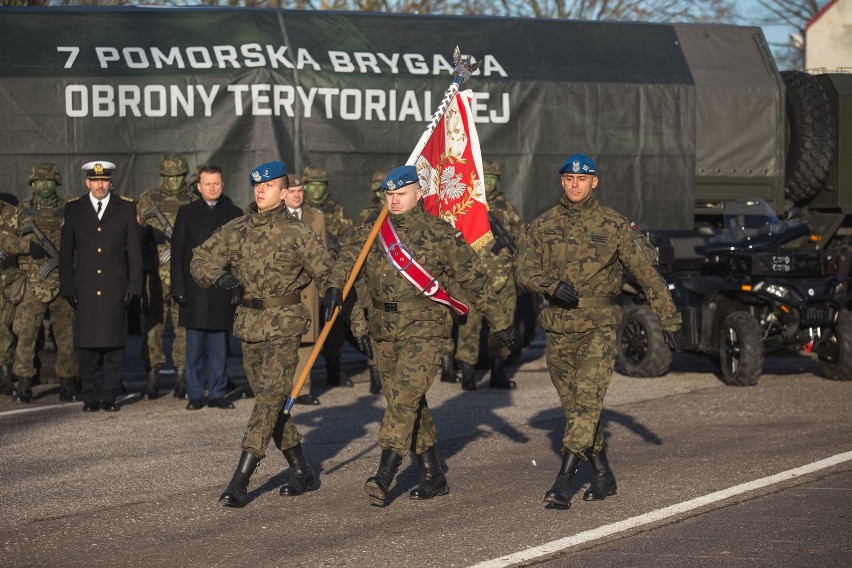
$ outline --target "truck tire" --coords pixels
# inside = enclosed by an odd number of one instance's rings
[[[658,377],[666,374],[671,366],[673,356],[671,351],[665,342],[658,318],[647,305],[633,306],[625,311],[622,323],[617,332],[617,362],[625,375],[633,377]]]
[[[852,380],[852,313],[844,308],[838,315],[837,325],[835,329],[836,355],[831,358],[835,360],[830,361],[826,358],[820,357],[820,365],[825,377],[832,380]]]
[[[786,110],[788,138],[787,143],[785,189],[786,197],[798,204],[805,203],[818,194],[826,182],[834,155],[835,138],[833,114],[828,97],[815,76],[799,71],[783,71],[781,75],[786,87]]]
[[[726,384],[734,386],[756,386],[763,367],[764,357],[763,334],[758,322],[749,312],[741,311],[736,311],[729,314],[723,322],[720,335],[719,360],[722,376]]]

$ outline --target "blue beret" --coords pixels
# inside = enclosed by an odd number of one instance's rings
[[[592,174],[597,175],[597,169],[594,161],[590,156],[578,153],[567,158],[562,164],[559,170],[560,174],[568,173],[581,174]]]
[[[390,190],[392,191],[414,183],[419,183],[419,178],[415,166],[406,165],[393,168],[384,180],[381,186],[382,191]]]
[[[286,175],[286,167],[284,163],[279,161],[272,161],[260,165],[252,170],[248,177],[251,187],[261,183],[283,177]]]

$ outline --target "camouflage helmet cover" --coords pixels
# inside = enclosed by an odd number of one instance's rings
[[[488,159],[483,159],[483,173],[488,174],[495,175],[499,177],[501,176],[500,165],[499,161]]]
[[[382,183],[389,173],[388,170],[377,170],[374,174],[371,185],[371,190],[375,192],[379,190]]]
[[[328,176],[326,170],[323,168],[312,166],[305,167],[301,178],[302,182],[306,184],[312,181],[318,181],[328,183]]]
[[[182,154],[167,154],[163,156],[159,172],[161,176],[173,176],[186,175],[188,172],[188,166],[186,160]]]
[[[47,162],[35,164],[32,168],[28,180],[28,184],[32,184],[35,180],[51,180],[55,181],[57,185],[61,185],[61,176],[57,165],[52,163],[48,163]]]

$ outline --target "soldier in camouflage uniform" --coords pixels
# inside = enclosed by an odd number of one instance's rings
[[[198,199],[185,180],[188,172],[187,162],[181,154],[167,154],[163,156],[159,172],[162,179],[161,187],[143,193],[137,202],[137,215],[143,231],[143,244],[145,275],[145,282],[143,298],[143,312],[145,316],[145,337],[143,341],[143,358],[147,364],[148,382],[142,399],[156,399],[159,395],[157,384],[161,365],[165,364],[166,357],[163,351],[163,337],[166,321],[171,317],[174,334],[172,350],[172,360],[175,368],[176,380],[173,395],[178,398],[186,398],[185,376],[186,358],[186,338],[185,329],[179,325],[179,306],[171,296],[170,279],[171,232],[177,217],[179,207]]]
[[[333,257],[336,257],[342,245],[346,243],[352,234],[353,228],[352,222],[345,212],[342,206],[331,198],[328,189],[329,180],[325,169],[313,166],[306,166],[301,179],[304,187],[305,202],[312,207],[323,212],[325,219],[326,233],[324,239]],[[345,332],[343,318],[338,318],[333,326],[323,346],[322,351],[326,366],[328,386],[353,386],[351,379],[342,376],[340,354],[345,338]]]
[[[377,170],[374,174],[371,184],[372,199],[368,207],[362,210],[354,226],[359,227],[366,225],[371,228],[377,219],[384,205],[384,196],[381,185],[388,173],[388,170]],[[364,278],[360,276],[355,283],[357,302],[356,308],[365,312],[369,309],[370,301]],[[369,389],[372,394],[380,394],[382,390],[378,367],[374,358],[370,357],[367,362],[370,373],[370,385]]]
[[[0,293],[0,395],[12,395],[14,391],[11,369],[14,358],[14,336],[12,332],[12,326],[15,315],[15,304],[7,300],[4,293]],[[0,267],[3,271],[0,275],[0,292],[5,291],[6,285],[19,272],[16,255],[11,252],[17,239],[14,228],[11,222],[15,215],[15,206],[4,199],[0,199]]]
[[[57,348],[55,372],[61,384],[60,399],[64,401],[79,401],[77,384],[78,366],[74,351],[74,312],[70,305],[59,297],[59,283],[58,256],[51,259],[47,244],[40,242],[34,233],[40,231],[58,253],[65,201],[58,196],[56,190],[61,183],[61,177],[57,165],[50,163],[40,163],[33,166],[28,180],[33,190],[32,197],[17,206],[9,225],[15,228],[18,238],[9,252],[17,253],[20,267],[26,274],[26,285],[23,297],[15,312],[13,330],[18,339],[12,371],[19,383],[13,398],[16,402],[27,403],[32,399],[31,381],[36,374],[34,363],[36,344],[45,314],[49,308],[54,323]],[[52,268],[47,267],[49,262],[55,263]]]
[[[241,507],[245,504],[249,479],[265,454],[270,437],[294,471],[280,491],[282,495],[293,496],[317,488],[317,480],[303,453],[301,437],[290,418],[286,420],[281,411],[285,399],[291,390],[300,339],[310,326],[309,310],[301,301],[301,291],[313,280],[324,290],[333,267],[333,261],[319,238],[309,226],[292,218],[282,200],[288,181],[284,164],[280,162],[269,162],[254,169],[249,175],[250,184],[254,187],[255,201],[249,214],[230,222],[219,229],[203,244],[195,248],[189,271],[201,287],[215,286],[232,292],[232,304],[237,305],[233,331],[242,343],[244,365],[249,383],[255,394],[255,402],[242,443],[243,450],[234,476],[219,500],[226,506]],[[340,290],[328,290],[326,295],[332,307],[340,307]]]
[[[373,343],[387,405],[379,435],[379,446],[383,449],[377,474],[367,480],[364,491],[379,504],[384,504],[391,483],[405,455],[412,450],[422,470],[420,485],[409,493],[412,499],[427,499],[448,493],[448,486],[435,449],[437,434],[425,397],[438,369],[442,343],[449,336],[453,319],[447,306],[431,299],[409,282],[389,260],[378,240],[372,245],[362,270],[371,303],[367,324],[358,310],[352,312],[352,330],[355,337],[363,337],[368,330]],[[425,212],[421,200],[423,195],[415,166],[402,166],[392,170],[382,184],[389,209],[389,219],[399,237],[399,246],[406,247],[433,279],[445,286],[451,281],[456,282],[475,306],[491,323],[500,342],[516,348],[519,339],[511,320],[500,305],[492,301],[494,292],[476,254],[456,229],[444,221]],[[371,227],[364,225],[358,229],[354,239],[341,250],[338,265],[350,270],[366,239]],[[370,355],[368,343],[361,348]]]
[[[545,502],[558,507],[570,508],[570,483],[582,461],[589,460],[596,472],[591,487],[584,495],[584,500],[599,500],[616,493],[616,480],[609,466],[604,447],[604,436],[599,421],[604,398],[611,379],[616,350],[616,328],[621,318],[621,309],[613,300],[620,294],[623,267],[635,275],[659,318],[668,345],[674,350],[682,350],[681,321],[664,280],[656,270],[657,252],[635,225],[613,210],[600,204],[593,191],[598,185],[597,169],[593,159],[580,153],[568,158],[559,169],[564,194],[559,204],[533,221],[520,242],[514,263],[518,284],[530,291],[544,294],[551,302],[538,319],[546,332],[546,357],[552,381],[559,395],[567,423],[563,439],[563,461],[554,485],[545,495]]]
[[[513,242],[503,242],[499,239],[478,251],[483,266],[491,278],[492,285],[497,294],[496,299],[508,314],[510,318],[514,319],[517,297],[517,291],[512,266],[513,248],[523,232],[523,221],[515,208],[498,189],[500,174],[500,164],[493,160],[483,160],[485,190],[489,209],[494,218]],[[455,358],[462,370],[462,390],[476,390],[474,367],[479,357],[480,337],[482,326],[482,315],[471,309],[466,324],[458,327]],[[490,388],[509,389],[516,389],[516,383],[507,377],[504,370],[504,361],[510,354],[503,349],[490,333],[488,343],[491,362]],[[492,227],[493,233],[497,234],[496,228]]]

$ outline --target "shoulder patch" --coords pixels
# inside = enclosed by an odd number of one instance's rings
[[[463,235],[461,231],[457,230],[454,235],[454,236],[457,241],[462,240],[463,240]]]
[[[638,227],[636,223],[632,221],[630,221],[629,225],[631,229],[635,231],[636,229],[637,231]]]
[[[119,195],[118,197],[123,200],[128,202],[132,203],[136,202],[131,198],[123,195]]]

